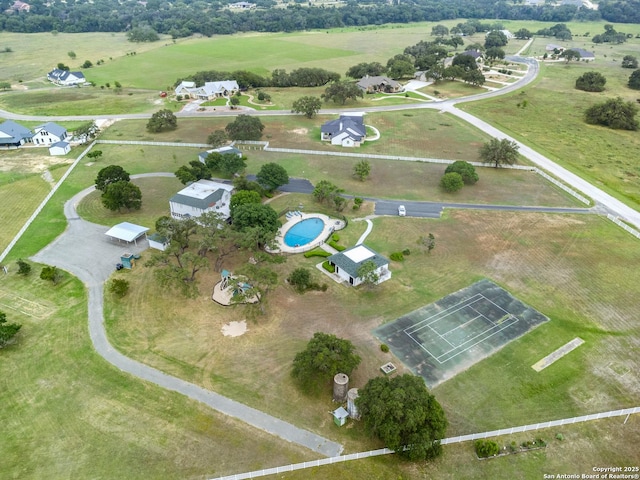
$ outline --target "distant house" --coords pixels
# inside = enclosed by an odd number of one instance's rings
[[[0,124],[0,147],[11,148],[16,148],[27,143],[31,143],[33,134],[29,129],[10,120],[8,120]]]
[[[55,69],[47,74],[47,79],[53,83],[57,85],[64,86],[73,86],[80,85],[86,83],[86,78],[82,72],[72,72],[64,70],[59,69]]]
[[[571,50],[575,51],[580,54],[580,60],[583,61],[587,62],[594,61],[595,59],[595,54],[592,52],[585,50],[581,48],[571,48]]]
[[[256,4],[242,1],[240,2],[232,3],[228,5],[230,9],[243,9],[243,10],[256,8]]]
[[[365,245],[361,244],[333,255],[327,258],[329,264],[335,266],[335,274],[352,286],[356,286],[362,283],[363,279],[358,276],[358,271],[366,262],[371,261],[377,266],[375,272],[378,276],[378,284],[391,278],[391,273],[388,268],[389,260],[379,254]]]
[[[65,155],[69,153],[70,149],[70,145],[68,142],[64,141],[60,141],[53,144],[49,147],[49,151],[50,155],[55,156]]]
[[[29,12],[31,7],[30,4],[23,2],[19,0],[17,0],[5,11],[9,13],[18,12],[16,13],[25,12]]]
[[[366,128],[364,124],[363,113],[351,113],[342,115],[337,119],[329,121],[322,125],[321,130],[321,141],[330,141],[332,145],[340,145],[344,147],[358,147],[361,143],[365,141],[366,133]]]
[[[223,97],[230,97],[239,91],[239,86],[235,80],[224,80],[226,81],[207,82],[202,86],[199,87],[193,82],[182,81],[175,90],[175,94],[191,98],[203,100],[212,100]]]
[[[239,157],[243,157],[242,151],[237,148],[230,146],[225,146],[214,149],[208,150],[204,152],[201,152],[198,156],[199,161],[204,164],[208,155],[212,153],[219,153],[223,155],[226,154],[234,154]]]
[[[545,48],[545,49],[548,52],[561,53],[566,49],[563,46],[555,44],[547,44]]]
[[[375,93],[379,92],[386,93],[396,93],[402,91],[403,87],[399,82],[384,76],[369,76],[367,75],[357,82],[357,86],[365,92],[368,93]]]
[[[222,220],[227,220],[230,216],[229,203],[234,186],[209,180],[200,180],[185,187],[170,199],[170,211],[173,218],[179,219],[192,218],[196,219],[206,212],[215,212],[220,214]]]
[[[67,130],[63,127],[52,122],[48,122],[48,123],[38,126],[34,130],[33,143],[37,145],[49,145],[63,141],[68,137]]]

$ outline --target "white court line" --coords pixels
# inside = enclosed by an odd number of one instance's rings
[[[440,334],[430,326],[427,327],[434,332],[439,338],[449,344],[448,345],[454,349],[457,348],[447,340],[444,336]],[[447,333],[449,333],[448,331]]]
[[[480,299],[475,299],[475,297],[484,297],[480,294],[476,294],[468,299],[458,303],[438,313],[424,319],[408,328],[404,330],[403,329],[404,333],[409,333],[406,331],[413,329],[412,333],[423,328],[421,325],[436,317],[441,317],[443,318],[457,311],[478,301]],[[435,322],[431,322],[426,325],[429,325]],[[441,320],[438,318],[436,321]],[[415,328],[419,326],[419,328]]]

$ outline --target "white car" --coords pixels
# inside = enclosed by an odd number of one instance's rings
[[[404,205],[400,205],[398,208],[398,215],[401,216],[406,216],[406,209]]]

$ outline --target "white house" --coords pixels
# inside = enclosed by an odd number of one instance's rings
[[[0,124],[0,147],[5,147],[9,148],[14,147],[19,147],[27,143],[31,143],[31,141],[33,134],[29,129],[11,120],[8,120]]]
[[[73,86],[80,85],[86,83],[86,78],[82,72],[72,72],[64,70],[59,69],[55,69],[47,74],[47,79],[53,83],[62,86]]]
[[[195,82],[187,81],[183,81],[175,88],[175,94],[196,99],[205,100],[211,100],[223,97],[230,97],[239,91],[239,86],[235,80],[224,80],[226,81],[205,82],[204,86],[198,87],[196,86]]]
[[[230,211],[229,207],[231,195],[234,186],[209,180],[199,180],[187,186],[171,198],[169,202],[170,206],[171,216],[178,219],[192,218],[196,219],[206,212],[214,212],[220,214],[221,220],[227,220],[230,216]]]
[[[48,123],[38,126],[34,129],[33,143],[37,145],[52,145],[52,144],[64,141],[68,136],[67,130],[63,127],[52,122],[48,122]]]
[[[332,120],[325,123],[321,126],[321,141],[330,141],[332,145],[340,145],[344,147],[357,147],[365,141],[366,133],[366,128],[364,124],[363,113],[354,112],[345,115],[341,115],[338,119]]]
[[[212,153],[220,153],[221,155],[232,154],[236,155],[239,157],[243,157],[242,151],[235,147],[231,146],[225,146],[205,151],[206,152],[201,152],[198,156],[199,161],[204,164],[208,155]]]
[[[49,147],[49,151],[50,155],[55,156],[65,155],[69,153],[70,149],[70,145],[68,142],[64,141],[60,141],[53,144]]]
[[[389,260],[379,254],[365,245],[361,244],[343,251],[335,254],[327,258],[328,263],[335,267],[335,274],[352,286],[356,286],[362,283],[363,279],[358,276],[358,271],[366,262],[371,261],[377,266],[375,273],[378,277],[377,285],[391,278],[391,273],[388,268]]]

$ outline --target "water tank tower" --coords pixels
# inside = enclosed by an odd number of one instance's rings
[[[345,401],[347,397],[349,379],[347,375],[343,373],[339,373],[334,376],[333,395],[333,401],[341,403]]]
[[[358,397],[358,388],[353,388],[348,390],[347,399],[347,410],[351,418],[356,420],[360,420],[360,415],[357,408],[355,402]]]

